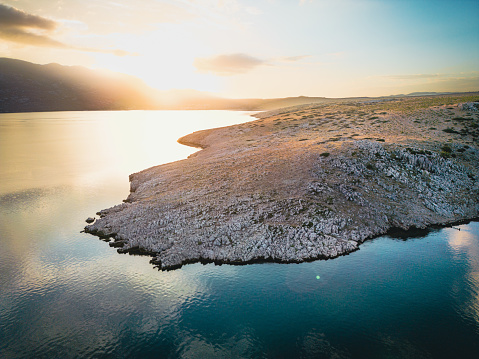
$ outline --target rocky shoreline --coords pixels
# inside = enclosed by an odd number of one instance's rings
[[[162,270],[174,269],[190,262],[244,264],[256,262],[299,262],[336,257],[357,250],[362,242],[396,229],[427,228],[433,225],[446,225],[479,218],[479,200],[479,94],[373,100],[341,101],[293,107],[260,114],[257,121],[229,127],[197,132],[181,138],[178,142],[203,149],[185,160],[150,168],[130,176],[130,194],[124,203],[98,212],[100,218],[85,227],[85,231],[107,240],[122,253],[139,253],[153,256],[152,263]]]

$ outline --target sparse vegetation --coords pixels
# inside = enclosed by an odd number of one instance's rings
[[[446,159],[451,157],[453,155],[452,152],[453,151],[451,147],[447,144],[446,144],[441,147],[441,151],[440,153],[441,157],[446,158]]]
[[[458,134],[459,132],[455,130],[453,129],[455,128],[451,128],[449,127],[445,129],[443,129],[443,132],[449,133],[453,133]]]
[[[462,218],[477,217],[477,206],[468,199],[478,197],[477,188],[470,182],[479,176],[477,141],[478,131],[473,129],[478,120],[446,122],[455,116],[473,117],[458,108],[452,113],[441,106],[466,102],[470,95],[419,97],[370,103],[339,100],[319,105],[309,105],[261,114],[262,122],[198,132],[185,137],[185,142],[191,144],[199,143],[209,148],[186,160],[156,167],[131,175],[141,186],[130,194],[129,201],[93,225],[107,232],[106,225],[137,226],[122,233],[135,233],[154,240],[149,246],[158,247],[156,260],[162,270],[196,259],[199,253],[204,253],[204,260],[245,262],[259,258],[270,258],[280,261],[299,261],[316,256],[332,257],[354,250],[361,241],[384,232],[392,225],[387,218],[393,218],[404,227],[421,226]],[[155,176],[161,176],[164,192],[148,187]],[[391,115],[386,125],[383,120],[368,121],[379,113]],[[134,222],[128,220],[129,212],[140,211]],[[357,243],[343,238],[362,238]],[[141,226],[142,217],[151,219]],[[176,230],[181,225],[186,231],[181,233]],[[357,120],[360,115],[368,120]]]

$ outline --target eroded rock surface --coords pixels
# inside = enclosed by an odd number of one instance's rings
[[[257,261],[299,262],[319,258],[331,258],[354,251],[365,240],[385,233],[392,228],[423,228],[436,224],[442,225],[479,217],[479,114],[474,109],[479,97],[476,93],[470,95],[342,102],[302,106],[259,114],[256,121],[230,127],[197,132],[179,139],[180,143],[203,148],[188,159],[151,168],[130,176],[131,192],[125,203],[99,212],[100,218],[84,228],[86,232],[115,239],[110,244],[122,252],[146,253],[153,256],[152,262],[161,269],[173,269],[190,262],[246,263]]]

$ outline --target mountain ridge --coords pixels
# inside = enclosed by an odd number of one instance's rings
[[[238,99],[222,98],[209,93],[193,90],[174,90],[162,91],[149,86],[141,80],[133,76],[109,71],[95,70],[80,66],[66,66],[55,63],[41,65],[22,60],[0,57],[0,113],[62,111],[136,110],[226,110],[263,111],[308,104],[328,103],[340,100],[374,99],[378,98],[360,97],[339,99],[303,96],[265,99],[258,98]],[[387,99],[417,96],[417,94],[378,97],[381,99]],[[443,93],[427,93],[431,96],[440,95]]]

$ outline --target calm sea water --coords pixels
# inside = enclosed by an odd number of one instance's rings
[[[422,237],[403,239],[384,237],[364,243],[359,251],[337,259],[299,264],[259,264],[243,266],[188,265],[172,272],[158,272],[148,263],[149,257],[122,255],[95,237],[81,233],[85,219],[99,210],[120,203],[128,194],[128,174],[151,166],[183,158],[195,150],[175,143],[178,137],[198,129],[229,125],[250,120],[247,113],[217,111],[189,112],[134,111],[130,112],[76,112],[0,114],[0,358],[72,358],[76,357],[141,358],[477,358],[479,351],[479,226],[477,222],[430,232]]]

